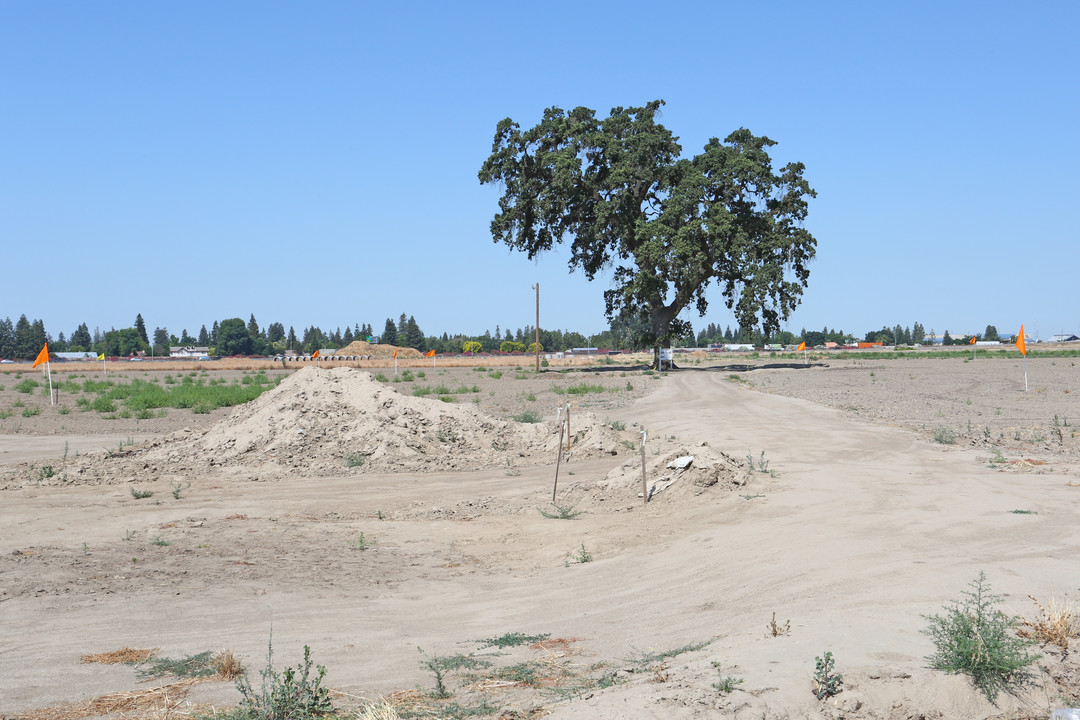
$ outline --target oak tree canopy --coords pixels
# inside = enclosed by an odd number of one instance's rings
[[[664,101],[656,100],[642,107],[614,108],[605,119],[583,106],[567,112],[555,106],[546,110],[540,124],[525,130],[509,117],[498,123],[491,153],[479,171],[479,182],[501,186],[503,193],[490,227],[494,241],[526,253],[531,260],[560,243],[570,243],[570,270],[581,270],[589,280],[610,269],[613,286],[604,293],[607,317],[641,328],[641,340],[658,347],[683,334],[687,327],[677,316],[692,303],[704,317],[707,289],[715,282],[742,328],[761,326],[766,335],[776,331],[800,301],[817,242],[804,227],[809,199],[817,195],[803,177],[804,165],[793,161],[775,172],[767,149],[777,143],[742,128],[723,139],[711,138],[700,154],[685,159],[675,136],[656,120]]]

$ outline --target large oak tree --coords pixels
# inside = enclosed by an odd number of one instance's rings
[[[706,290],[716,282],[742,328],[760,325],[768,336],[799,303],[817,243],[803,225],[814,191],[803,177],[803,163],[790,163],[775,172],[767,150],[776,142],[739,128],[722,142],[713,137],[698,156],[683,159],[677,138],[656,120],[663,100],[640,107],[612,109],[608,118],[598,118],[593,110],[581,106],[569,112],[550,107],[539,124],[525,131],[509,117],[498,124],[491,154],[479,172],[480,183],[501,185],[500,209],[490,225],[493,239],[535,258],[558,243],[569,242],[571,271],[579,269],[592,281],[599,272],[611,269],[613,284],[605,293],[606,316],[640,328],[639,339],[658,348],[688,330],[678,314],[692,303],[702,316],[707,310]]]

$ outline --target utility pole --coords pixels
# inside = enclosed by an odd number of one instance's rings
[[[539,333],[539,283],[537,282],[534,286],[536,293],[536,313],[535,336],[535,371],[538,375],[540,371],[540,356]]]

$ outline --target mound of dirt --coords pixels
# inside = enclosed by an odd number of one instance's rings
[[[749,484],[752,474],[745,463],[725,453],[716,451],[704,443],[692,448],[681,446],[647,459],[645,477],[651,502],[678,502],[690,496],[699,495],[708,490],[735,490]],[[642,474],[639,456],[635,455],[601,479],[592,483],[577,483],[567,488],[566,495],[571,501],[604,502],[630,506],[641,503],[642,489]]]
[[[162,479],[184,481],[211,469],[250,479],[264,479],[289,475],[322,476],[376,472],[468,471],[505,465],[511,459],[554,464],[560,438],[557,425],[521,423],[492,417],[472,405],[458,405],[434,399],[404,395],[361,370],[343,367],[328,369],[305,367],[212,427],[199,431],[185,429],[140,448],[133,447],[100,455],[83,455],[67,467],[62,483],[101,484]],[[574,438],[564,458],[584,459],[620,453],[622,435],[589,412],[577,412],[573,419]]]
[[[413,359],[423,357],[423,353],[413,348],[396,346],[387,344],[374,344],[358,340],[351,343],[345,347],[337,350],[337,355],[367,355],[379,358],[393,357],[394,352],[398,351],[398,358],[405,359]]]

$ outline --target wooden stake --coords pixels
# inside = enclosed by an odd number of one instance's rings
[[[642,479],[643,495],[643,504],[646,506],[649,500],[646,475],[646,459],[645,448],[647,433],[643,427],[641,430],[641,440],[640,444],[641,454]]]
[[[557,484],[559,469],[561,463],[562,451],[562,445],[563,433],[565,425],[560,422],[560,435],[558,445],[558,449],[556,469],[553,489],[552,502],[555,502],[557,490]]]
[[[566,447],[568,453],[571,448],[571,440],[570,411],[570,403],[571,402],[567,401],[566,406],[566,426],[567,442]]]

